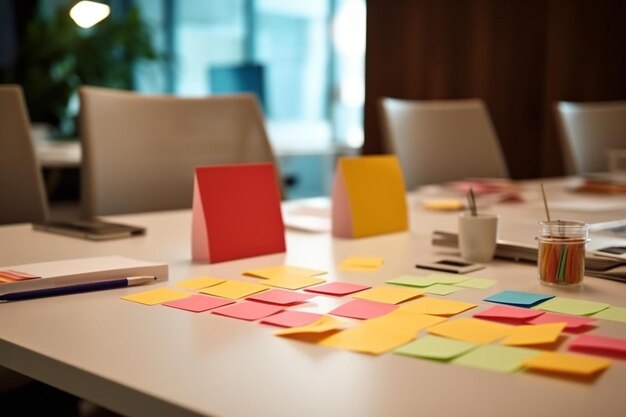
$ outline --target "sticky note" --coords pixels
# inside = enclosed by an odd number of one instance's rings
[[[542,311],[525,308],[514,307],[502,305],[498,305],[489,308],[481,312],[474,314],[473,317],[489,320],[508,322],[513,322],[518,324],[529,320],[544,314]]]
[[[153,305],[188,297],[190,294],[186,292],[167,288],[159,288],[121,297],[121,299],[148,305]]]
[[[247,300],[282,305],[288,305],[306,302],[308,300],[314,297],[314,295],[276,289],[271,289],[267,291],[247,297]]]
[[[315,276],[325,274],[325,271],[294,266],[284,265],[270,267],[260,268],[244,272],[244,275],[268,279],[274,279],[292,276]]]
[[[607,303],[603,303],[560,297],[556,297],[541,304],[536,306],[537,309],[559,313],[585,316],[593,314],[603,310],[609,307]]]
[[[225,281],[224,279],[215,278],[211,277],[199,277],[185,280],[176,283],[177,286],[187,289],[192,290],[197,290],[219,284]]]
[[[623,323],[626,323],[626,308],[611,306],[610,307],[592,315],[592,317],[606,320],[615,321]]]
[[[555,372],[574,375],[587,376],[597,373],[606,369],[611,365],[611,361],[605,359],[588,356],[557,352],[543,352],[538,355],[524,362],[525,367],[532,370]]]
[[[246,301],[242,301],[237,303],[212,311],[213,314],[250,321],[257,320],[283,311],[283,307],[269,304]]]
[[[510,333],[501,343],[502,345],[515,346],[519,346],[540,345],[554,343],[558,338],[565,327],[567,323],[551,323],[547,324],[527,325],[521,325],[513,327]]]
[[[479,289],[485,289],[489,288],[494,285],[498,281],[493,279],[475,278],[470,278],[470,279],[456,283],[453,285],[466,288]]]
[[[437,283],[436,277],[428,276],[421,276],[403,275],[386,281],[386,283],[390,284],[407,286],[416,287],[425,287],[430,286]]]
[[[213,263],[274,253],[285,252],[285,230],[282,218],[280,203],[281,199],[274,165],[269,163],[240,164],[200,167],[195,169],[192,218],[192,251],[193,259],[207,261]]]
[[[516,291],[504,291],[483,299],[486,301],[504,304],[514,305],[524,307],[529,307],[554,297],[553,295],[541,294]]]
[[[330,282],[328,283],[305,289],[305,291],[310,292],[324,294],[329,295],[342,296],[355,293],[361,291],[371,288],[370,286],[345,282]]]
[[[463,289],[459,287],[451,285],[437,283],[433,285],[423,288],[423,291],[428,294],[441,295],[445,296]]]
[[[461,275],[456,274],[434,273],[427,276],[431,278],[437,283],[442,284],[457,284],[464,281],[469,280],[469,277]]]
[[[339,266],[339,270],[344,271],[375,271],[383,264],[384,260],[383,258],[371,257],[349,257],[344,259]]]
[[[462,200],[456,199],[428,199],[423,202],[423,207],[428,210],[441,211],[456,211],[461,210],[464,206]]]
[[[414,289],[388,286],[389,287],[382,286],[380,287],[372,288],[353,295],[354,298],[362,299],[392,304],[398,304],[405,301],[422,296],[422,292]]]
[[[420,331],[429,327],[433,326],[446,320],[446,318],[442,317],[424,314],[415,314],[398,309],[382,316],[364,321],[362,325],[365,326],[379,327],[387,331],[398,333],[404,333],[414,336]]]
[[[233,280],[226,280],[226,281],[217,285],[203,289],[200,292],[205,294],[217,296],[230,299],[238,299],[267,290],[269,287],[265,285]]]
[[[511,373],[521,369],[527,360],[537,357],[541,352],[532,349],[506,346],[492,345],[483,345],[463,355],[452,360],[453,364],[468,366],[496,372]]]
[[[410,312],[416,314],[425,314],[447,316],[458,314],[464,311],[468,310],[477,306],[477,304],[459,301],[439,299],[440,298],[426,297],[401,305],[399,310]]]
[[[396,309],[396,305],[385,303],[359,299],[355,299],[340,306],[330,312],[329,314],[358,319],[368,319],[378,317],[388,313]]]
[[[557,323],[562,322],[566,323],[565,330],[574,330],[579,329],[583,326],[591,325],[598,320],[588,317],[583,317],[559,314],[551,313],[545,313],[530,319],[526,322],[529,324],[536,324]],[[532,309],[534,310],[529,311],[542,311]]]
[[[408,214],[403,175],[398,160],[395,156],[341,157],[338,162],[332,189],[332,236],[348,238],[358,238],[408,230]]]
[[[320,319],[323,315],[314,313],[299,311],[286,310],[270,316],[262,320],[261,323],[271,325],[288,328],[304,326],[308,325]]]
[[[569,344],[568,349],[573,351],[586,352],[593,354],[611,356],[626,359],[626,339],[602,336],[588,335],[581,335]]]
[[[310,334],[320,334],[340,329],[344,326],[343,324],[334,318],[329,316],[322,316],[322,317],[310,324],[303,326],[280,330],[274,334],[278,336],[294,336]]]
[[[319,344],[323,346],[376,355],[386,352],[413,340],[414,336],[403,333],[397,333],[389,332],[377,327],[358,326],[353,328],[341,331],[321,340]]]
[[[427,335],[394,350],[394,353],[402,355],[430,359],[445,361],[452,359],[477,347],[478,345],[470,343],[451,339],[432,335]]]
[[[234,303],[233,301],[220,298],[202,295],[192,295],[188,297],[164,303],[163,305],[174,308],[195,312],[202,312],[221,307]]]
[[[304,288],[326,282],[326,280],[322,278],[308,276],[296,275],[290,276],[285,276],[268,279],[261,281],[266,285],[274,287],[295,290]]]
[[[479,344],[484,344],[493,342],[510,334],[512,326],[480,320],[468,318],[462,318],[454,320],[449,320],[429,328],[427,331],[431,334]]]

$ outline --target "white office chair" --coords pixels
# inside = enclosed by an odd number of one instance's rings
[[[607,152],[611,149],[626,149],[626,101],[614,101],[610,102],[590,102],[586,103],[560,102],[556,104],[557,116],[562,149],[567,174],[581,174],[593,172],[607,171],[609,167]]]
[[[400,160],[408,190],[420,185],[453,181],[471,177],[508,178],[508,169],[499,143],[486,108],[480,100],[413,101],[388,98],[382,98],[381,105],[383,135],[388,151],[396,154]]]
[[[33,143],[31,138],[30,123],[21,87],[17,85],[0,85],[0,224],[41,221],[46,219],[48,209],[44,185],[38,163],[35,156]]]
[[[194,169],[199,166],[236,163],[265,162],[276,163],[266,132],[261,110],[254,96],[249,94],[200,98],[180,98],[169,96],[149,96],[128,92],[83,86],[80,90],[81,112],[81,136],[83,147],[82,195],[83,215],[88,216],[123,213],[189,208],[192,204]]]

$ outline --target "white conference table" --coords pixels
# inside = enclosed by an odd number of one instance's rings
[[[136,416],[392,416],[479,416],[518,416],[545,415],[562,416],[626,416],[626,402],[620,393],[626,383],[626,361],[618,360],[592,383],[529,373],[501,374],[472,368],[404,357],[389,353],[377,357],[336,350],[274,336],[276,328],[205,313],[196,314],[160,306],[149,307],[121,300],[120,296],[144,290],[137,287],[2,304],[0,308],[0,364],[125,415]],[[329,270],[328,279],[380,285],[387,279],[403,274],[428,274],[414,268],[414,263],[456,254],[454,249],[433,247],[430,243],[432,229],[454,230],[458,213],[425,212],[411,197],[411,231],[357,240],[334,239],[326,233],[316,234],[287,231],[287,253],[214,264],[193,263],[190,258],[190,212],[182,211],[116,216],[115,220],[147,227],[147,236],[106,242],[93,242],[35,231],[27,224],[0,227],[0,262],[1,266],[82,257],[120,255],[170,264],[170,281],[154,285],[173,287],[175,281],[202,275],[256,281],[239,275],[247,269],[286,264]],[[496,260],[473,276],[498,279],[498,284],[486,290],[462,290],[446,298],[477,302],[482,309],[489,304],[482,301],[488,295],[507,289],[553,294],[626,306],[626,284],[586,276],[583,288],[574,291],[539,285],[535,265]],[[496,204],[487,209],[501,215],[501,238],[533,240],[536,221],[543,218],[543,207],[533,191],[531,201],[524,204]],[[338,272],[337,265],[345,256],[383,256],[385,263],[377,272]],[[626,218],[626,204],[619,209],[601,212],[576,213],[554,210],[552,216],[596,221]],[[600,320],[595,334],[626,338],[626,324]],[[548,194],[555,202],[579,197],[562,192],[563,180],[546,181]],[[309,309],[323,312],[347,300],[321,297]],[[460,316],[471,316],[471,310]]]

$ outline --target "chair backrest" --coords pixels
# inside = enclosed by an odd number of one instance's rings
[[[21,87],[17,85],[0,85],[0,224],[41,221],[46,219],[48,207],[40,168],[35,156],[33,143],[31,137],[29,118]]]
[[[382,98],[381,106],[383,133],[387,150],[397,155],[401,164],[408,190],[420,185],[459,180],[470,177],[508,178],[508,170],[502,151],[485,105],[479,99],[457,100],[413,101],[388,98]]]
[[[586,103],[558,102],[556,107],[559,130],[564,161],[567,174],[579,174],[604,171],[608,171],[608,160],[607,151],[611,149],[626,149],[626,101],[614,101],[610,102],[590,102]]]
[[[254,96],[247,94],[198,98],[183,98],[168,96],[150,96],[129,92],[90,87],[84,87],[79,90],[81,105],[81,138],[83,146],[83,166],[81,180],[82,211],[84,216],[189,208],[192,204],[194,169],[199,166],[254,162],[276,162],[267,136],[261,110]]]

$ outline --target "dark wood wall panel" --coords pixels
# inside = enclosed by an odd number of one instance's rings
[[[383,96],[411,99],[441,99],[478,97],[486,102],[504,150],[513,178],[528,178],[561,174],[562,166],[554,131],[552,102],[558,99],[598,100],[612,98],[624,98],[625,75],[624,37],[626,29],[624,9],[626,1],[608,0],[529,0],[368,0],[368,18],[366,68],[365,153],[379,153],[384,151],[380,135],[378,101]]]

